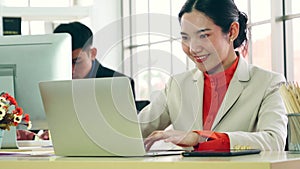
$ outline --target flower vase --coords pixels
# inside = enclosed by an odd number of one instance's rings
[[[0,129],[0,150],[2,146],[3,134],[4,136],[4,130]]]

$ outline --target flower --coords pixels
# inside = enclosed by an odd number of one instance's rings
[[[0,95],[0,129],[5,130],[10,130],[10,127],[13,126],[18,126],[19,124],[27,126],[27,129],[30,129],[32,125],[30,119],[29,115],[24,113],[22,108],[18,106],[17,101],[11,96],[7,93],[3,92]]]

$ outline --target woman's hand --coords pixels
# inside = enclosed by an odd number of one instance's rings
[[[202,137],[196,133],[191,131],[190,132],[174,130],[169,130],[165,131],[155,131],[150,134],[144,141],[144,145],[147,152],[156,141],[163,140],[166,142],[170,142],[179,146],[184,147],[188,147],[195,146],[199,143],[203,142],[207,139]]]

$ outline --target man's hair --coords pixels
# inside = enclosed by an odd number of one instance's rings
[[[71,35],[72,39],[72,50],[79,49],[77,48],[82,48],[84,49],[91,46],[93,42],[93,34],[90,28],[83,24],[79,22],[72,22],[70,23],[65,23],[61,24],[54,29],[54,33],[68,33]]]

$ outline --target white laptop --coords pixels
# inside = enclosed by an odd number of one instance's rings
[[[178,154],[182,153],[179,151],[170,151],[146,153],[144,147],[143,140],[138,122],[137,113],[129,80],[125,77],[115,77],[113,78],[107,78],[85,79],[57,81],[40,82],[39,86],[46,116],[51,134],[52,141],[55,154],[61,156],[144,156]]]

